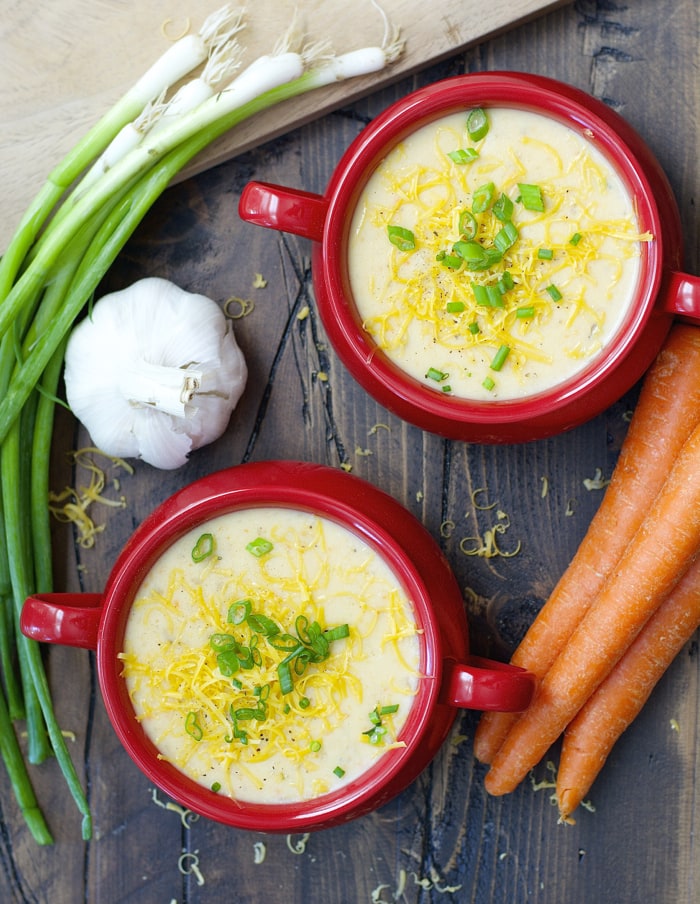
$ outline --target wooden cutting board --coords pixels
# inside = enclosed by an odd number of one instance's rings
[[[207,15],[222,6],[222,0],[75,0],[4,0],[0,24],[0,168],[4,212],[0,220],[0,248],[4,249],[24,209],[52,167],[178,35],[189,29],[197,31]],[[564,3],[558,0],[441,0],[436,5],[422,0],[380,0],[383,11],[405,38],[405,51],[400,60],[382,72],[331,86],[269,110],[223,137],[193,162],[186,175],[202,170],[475,43]],[[244,65],[260,53],[268,52],[296,15],[309,40],[330,40],[337,53],[383,42],[384,20],[373,0],[296,0],[253,0],[246,11],[246,27],[239,37],[245,48]]]

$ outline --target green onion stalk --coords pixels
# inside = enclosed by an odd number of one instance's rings
[[[385,37],[385,44],[315,61],[307,55],[282,49],[255,61],[215,96],[150,134],[96,178],[94,170],[81,189],[80,175],[86,175],[121,129],[169,86],[202,62],[213,45],[240,29],[240,15],[226,6],[193,41],[185,39],[182,55],[170,48],[166,67],[154,66],[55,168],[24,215],[0,262],[0,542],[0,708],[0,749],[14,793],[31,834],[40,845],[53,841],[36,799],[14,725],[20,718],[26,721],[28,762],[37,764],[54,755],[82,818],[82,837],[89,840],[92,830],[89,804],[56,718],[40,645],[19,632],[19,616],[26,596],[52,590],[50,520],[48,505],[49,464],[55,408],[65,346],[71,329],[138,225],[175,176],[210,143],[246,119],[278,103],[329,84],[380,70],[398,58],[403,47],[396,34]]]

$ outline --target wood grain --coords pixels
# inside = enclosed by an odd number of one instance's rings
[[[62,0],[48,4],[35,0],[5,2],[0,19],[0,85],[6,86],[0,96],[0,171],[3,175],[3,216],[0,225],[0,250],[5,248],[21,215],[48,173],[74,144],[159,56],[172,40],[189,29],[195,32],[208,15],[223,6],[223,0],[209,0],[194,7],[184,0],[100,0]],[[401,28],[406,50],[400,59],[385,71],[338,84],[278,106],[222,137],[194,160],[183,175],[192,175],[422,68],[502,30],[562,4],[566,0],[493,0],[485,6],[472,0],[443,0],[438,10],[418,0],[383,0],[380,7],[391,23]],[[271,52],[275,40],[296,20],[310,42],[330,41],[337,53],[383,43],[384,19],[373,0],[360,0],[361,7],[336,0],[257,0],[246,7],[246,27],[240,38],[244,66],[259,55]]]
[[[609,476],[617,457],[636,389],[595,420],[561,437],[506,447],[468,445],[428,435],[388,414],[351,380],[326,340],[314,297],[307,241],[241,224],[235,212],[240,190],[252,177],[322,192],[342,151],[368,120],[414,87],[460,72],[511,68],[558,77],[606,99],[644,135],[669,175],[681,208],[688,271],[699,272],[696,211],[700,164],[694,151],[700,136],[700,87],[694,74],[700,25],[695,0],[643,0],[625,7],[600,0],[580,0],[499,37],[486,41],[207,171],[166,192],[129,243],[103,284],[106,292],[146,275],[159,275],[223,301],[232,296],[251,298],[256,307],[235,326],[250,367],[249,385],[224,438],[194,455],[181,471],[161,473],[139,464],[133,477],[120,476],[128,507],[105,513],[107,528],[94,551],[81,550],[64,527],[55,526],[56,581],[66,589],[100,590],[128,534],[157,503],[184,484],[222,466],[277,457],[351,465],[353,472],[390,493],[421,519],[441,544],[464,591],[475,651],[504,656],[565,567],[601,498],[581,483],[599,468]],[[696,783],[700,762],[698,645],[693,640],[679,656],[632,727],[622,737],[590,794],[596,812],[580,811],[575,826],[559,826],[546,789],[535,791],[529,780],[505,798],[488,797],[470,745],[478,716],[466,712],[457,718],[453,734],[428,769],[405,792],[373,815],[308,837],[259,836],[201,820],[189,821],[153,802],[152,789],[120,747],[105,714],[91,653],[53,647],[45,652],[61,723],[76,734],[71,748],[86,785],[95,821],[95,838],[87,845],[80,840],[80,822],[54,762],[31,770],[57,843],[38,850],[24,828],[4,775],[0,775],[0,901],[9,904],[120,904],[298,901],[313,903],[490,904],[589,904],[687,904],[700,900],[696,838],[700,812]],[[502,546],[522,542],[521,554],[507,560],[464,556],[459,541],[488,527],[488,513],[473,506],[472,493],[481,487],[512,519]],[[64,454],[88,439],[62,411],[55,434],[53,486],[75,480]],[[197,858],[202,877],[177,870],[182,854]],[[265,863],[256,864],[254,844],[265,844]],[[268,280],[265,289],[253,289],[256,272]],[[544,762],[535,771],[537,781],[549,776]],[[309,317],[296,316],[308,304]]]

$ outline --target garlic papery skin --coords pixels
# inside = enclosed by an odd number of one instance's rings
[[[245,387],[247,372],[244,356],[235,339],[232,326],[217,303],[203,295],[187,292],[167,280],[152,276],[100,299],[91,312],[72,332],[66,348],[64,376],[68,405],[89,433],[93,443],[105,453],[122,458],[138,458],[160,469],[174,469],[185,464],[190,452],[218,438],[226,429],[233,411]]]

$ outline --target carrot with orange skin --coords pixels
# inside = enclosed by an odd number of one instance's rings
[[[663,674],[700,625],[700,559],[696,559],[671,594],[645,625],[629,649],[584,705],[565,731],[556,783],[556,795],[561,818],[566,821],[588,793],[615,743],[640,712]]]
[[[660,492],[647,512],[647,516],[570,639],[540,683],[532,703],[512,728],[493,760],[484,784],[490,793],[498,795],[512,791],[538,762],[627,650],[646,622],[669,594],[692,563],[700,547],[700,428],[697,427],[683,446]]]
[[[604,497],[573,559],[511,658],[511,662],[532,672],[541,680],[578,625],[587,608],[617,564],[625,548],[640,525],[685,440],[700,421],[700,329],[679,323],[673,326],[661,351],[647,373],[630,426]],[[474,738],[474,754],[481,762],[490,763],[520,714],[489,712],[482,715]]]

